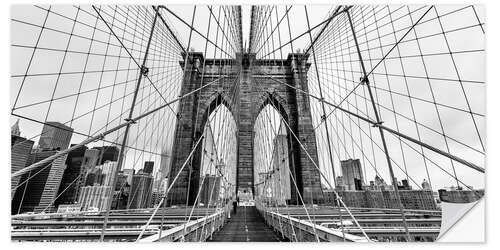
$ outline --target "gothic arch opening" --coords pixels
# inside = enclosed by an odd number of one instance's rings
[[[237,126],[234,118],[231,112],[226,105],[218,105],[212,112],[205,123],[203,133],[204,137],[199,151],[200,157],[200,173],[198,177],[200,181],[200,192],[203,193],[198,200],[198,205],[203,206],[214,206],[216,201],[230,199],[234,195],[236,183],[237,151],[236,153],[237,141],[236,134],[237,130]]]
[[[291,203],[292,199],[292,194],[295,194],[295,178],[290,176],[295,176],[295,170],[293,156],[291,149],[290,136],[287,125],[284,121],[288,121],[288,117],[282,105],[274,98],[266,98],[259,109],[254,124],[253,152],[254,164],[254,192],[256,199],[260,199],[261,201],[278,205],[283,205]]]

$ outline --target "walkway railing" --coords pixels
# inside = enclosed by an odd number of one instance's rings
[[[206,241],[212,234],[218,230],[224,225],[230,211],[227,205],[225,208],[220,210],[213,214],[194,220],[188,222],[184,224],[165,230],[159,232],[153,235],[144,238],[138,241],[140,242],[171,242],[182,241],[189,242],[202,241]]]
[[[331,229],[320,225],[316,225],[308,221],[302,220],[284,215],[274,212],[268,211],[264,209],[259,209],[267,224],[283,234],[286,237],[294,241],[303,242],[313,242],[317,241],[316,234],[320,241],[329,242],[338,242],[342,241],[351,242],[368,242],[368,240],[363,237],[345,233],[343,238],[341,230]]]

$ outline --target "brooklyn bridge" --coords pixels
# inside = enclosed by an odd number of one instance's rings
[[[485,155],[485,24],[483,7],[470,5],[338,5],[330,6],[278,5],[246,6],[174,5],[162,6],[130,5],[75,6],[65,5],[39,6],[15,5],[11,11],[11,227],[11,240],[16,241],[117,241],[159,242],[166,241],[310,241],[315,242],[434,241],[439,239],[442,226],[442,214],[447,204],[476,202],[484,195]]]

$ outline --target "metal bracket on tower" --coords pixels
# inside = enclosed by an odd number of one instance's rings
[[[367,76],[363,76],[365,77],[360,77],[360,82],[361,80],[360,84],[363,85],[365,85],[363,84],[369,85],[369,80]]]
[[[132,124],[136,124],[137,123],[134,119],[130,118],[125,118],[124,120],[128,123]]]
[[[383,121],[378,121],[380,122],[373,123],[372,127],[380,127],[383,123]]]
[[[149,72],[149,68],[144,65],[141,67],[141,73],[143,76],[147,76],[147,75]]]

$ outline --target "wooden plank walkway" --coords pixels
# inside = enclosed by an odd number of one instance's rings
[[[227,224],[219,231],[215,233],[209,241],[216,242],[270,242],[289,241],[286,239],[282,239],[282,237],[265,224],[265,222],[254,206],[250,207],[245,206],[237,207],[237,214],[233,212]]]

